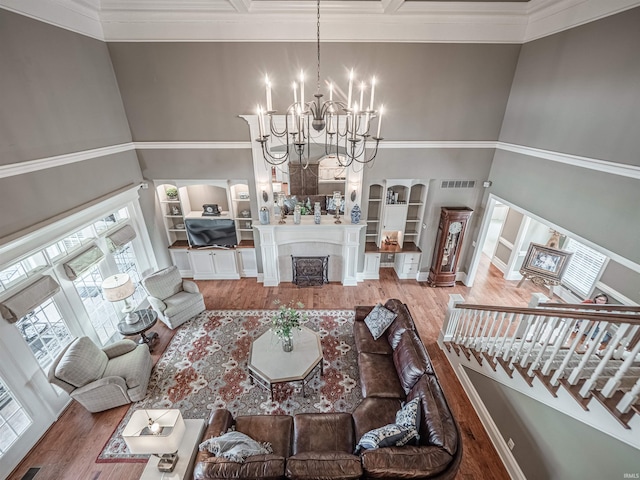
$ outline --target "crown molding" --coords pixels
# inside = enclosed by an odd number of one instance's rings
[[[118,42],[127,41],[151,42],[184,41],[222,42],[261,41],[315,41],[316,3],[307,0],[0,0],[0,7],[63,28],[104,41]],[[445,2],[390,0],[324,0],[321,6],[322,22],[322,40],[326,42],[380,42],[523,43],[581,25],[640,5],[640,0],[531,0],[524,2]]]

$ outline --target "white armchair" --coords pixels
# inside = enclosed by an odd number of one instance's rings
[[[158,318],[166,324],[169,328],[174,329],[205,310],[205,306],[203,296],[199,291],[197,284],[192,281],[182,279],[176,266],[171,266],[148,276],[141,281],[148,294],[148,299],[151,305],[158,314]]]

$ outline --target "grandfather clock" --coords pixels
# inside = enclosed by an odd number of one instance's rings
[[[455,282],[457,267],[465,231],[469,220],[473,211],[466,207],[442,207],[437,236],[428,279],[428,284],[433,287],[446,286],[454,286]]]

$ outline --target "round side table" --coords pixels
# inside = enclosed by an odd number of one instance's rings
[[[129,324],[124,321],[118,322],[117,329],[122,335],[127,336],[140,335],[139,344],[148,344],[150,352],[152,349],[152,343],[158,338],[158,334],[154,332],[145,333],[157,323],[157,314],[154,310],[148,309],[135,311],[139,318],[138,322],[133,324]]]

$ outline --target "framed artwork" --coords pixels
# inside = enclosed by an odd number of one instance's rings
[[[538,277],[550,283],[559,283],[563,273],[567,266],[572,253],[552,248],[541,244],[531,243],[529,247],[522,266],[519,273],[528,278]]]

